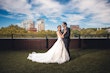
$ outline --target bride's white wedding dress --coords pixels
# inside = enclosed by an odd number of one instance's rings
[[[27,58],[28,59],[34,61],[32,62],[46,63],[56,63],[60,64],[65,62],[68,61],[69,61],[70,57],[69,59],[69,55],[66,49],[62,38],[58,35],[57,34],[58,38],[57,40],[54,44],[47,52],[43,53],[39,53],[33,52],[30,54],[29,55]],[[58,32],[58,31],[57,30],[57,32]]]

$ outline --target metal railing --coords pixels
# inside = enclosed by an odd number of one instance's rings
[[[54,39],[55,38],[56,39],[58,37],[53,37],[45,35],[45,36],[38,37],[37,35],[33,34],[0,34],[0,39],[39,39],[43,38],[41,39],[50,38]],[[98,35],[85,35],[77,34],[77,36],[73,35],[72,37],[71,35],[71,39],[93,39],[91,38],[98,39],[109,39],[110,38],[110,34]]]
[[[47,48],[48,50],[55,42],[56,40],[55,36],[54,38],[50,38],[49,36],[41,37],[36,37],[36,35],[32,35],[22,34],[23,35],[18,34],[20,35],[16,34],[5,35],[7,34],[3,35],[0,35],[0,48],[3,49],[43,49]],[[103,48],[110,48],[110,44],[109,46],[110,40],[110,35],[108,34],[107,34],[103,36],[101,34],[100,37],[98,37],[94,35],[93,34],[90,38],[87,34],[87,36],[83,36],[79,35],[76,37],[71,37],[70,46],[71,50],[73,48],[100,48],[98,49]],[[16,39],[17,38],[19,39]]]

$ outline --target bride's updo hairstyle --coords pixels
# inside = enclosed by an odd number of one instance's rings
[[[62,26],[60,25],[58,25],[57,28]]]
[[[57,28],[60,32],[61,30],[61,25],[58,25]]]

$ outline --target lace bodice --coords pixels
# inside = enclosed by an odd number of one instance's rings
[[[59,31],[55,32],[57,33],[57,37],[61,39],[60,32]]]

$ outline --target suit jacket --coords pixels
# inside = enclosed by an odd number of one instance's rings
[[[67,31],[65,35],[64,34],[64,39],[70,39],[70,28],[67,27],[66,29]]]

